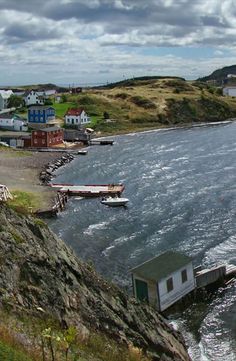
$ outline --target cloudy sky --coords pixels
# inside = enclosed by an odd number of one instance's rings
[[[52,82],[59,84],[96,84],[109,82],[142,75],[176,75],[191,79],[208,74],[217,68],[236,63],[236,0],[231,0],[0,0],[0,85],[13,85]]]

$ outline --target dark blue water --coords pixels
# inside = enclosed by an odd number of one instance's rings
[[[130,201],[127,208],[110,208],[102,205],[98,199],[71,199],[66,211],[50,224],[54,231],[62,237],[78,254],[83,259],[92,261],[98,271],[106,277],[124,287],[130,288],[130,278],[129,269],[154,256],[171,248],[192,256],[196,265],[201,264],[206,267],[221,263],[236,264],[236,123],[222,126],[184,129],[120,136],[116,137],[114,146],[91,146],[87,156],[80,156],[70,164],[59,170],[55,182],[83,184],[101,184],[123,182],[126,188],[124,194]],[[190,348],[190,352],[194,360],[203,360],[226,361],[236,360],[236,302],[236,287],[232,285],[225,291],[220,293],[212,300],[200,322],[199,332],[201,341],[198,346],[191,335],[186,333]],[[184,316],[181,323],[184,325]]]

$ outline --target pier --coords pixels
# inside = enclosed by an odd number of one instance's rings
[[[53,183],[49,185],[54,188],[57,188],[60,193],[63,193],[68,195],[69,196],[93,197],[97,197],[109,195],[119,195],[123,192],[125,188],[123,184],[118,184],[96,185],[83,185],[61,184],[57,184]]]
[[[114,140],[98,140],[94,139],[90,141],[89,144],[90,145],[112,145],[114,144]]]
[[[50,208],[49,209],[45,209],[37,210],[34,214],[39,217],[42,218],[49,218],[56,217],[58,213],[58,212],[63,211],[68,200],[67,195],[62,193],[57,192],[57,193],[54,205]]]

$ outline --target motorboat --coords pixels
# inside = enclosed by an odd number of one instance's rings
[[[101,203],[108,206],[114,206],[112,207],[121,206],[125,206],[129,201],[129,199],[128,198],[114,197],[109,196],[107,197],[102,198]]]
[[[78,150],[77,154],[80,155],[86,155],[88,151],[86,150]]]

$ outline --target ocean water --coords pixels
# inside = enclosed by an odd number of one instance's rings
[[[236,265],[236,123],[226,125],[167,131],[158,131],[113,137],[116,143],[112,146],[93,146],[89,148],[87,156],[79,156],[71,163],[57,172],[55,183],[104,184],[121,182],[125,184],[124,195],[131,200],[126,208],[110,208],[101,204],[99,199],[79,199],[71,198],[65,212],[61,213],[57,219],[50,221],[50,226],[67,244],[73,248],[80,258],[92,262],[99,273],[131,292],[131,284],[130,269],[156,255],[170,249],[183,252],[193,257],[195,265],[211,266],[222,263]],[[181,315],[173,315],[173,320],[184,334],[188,344],[190,354],[194,360],[232,361],[236,359],[236,288],[234,283],[225,289],[221,289],[210,299],[206,302],[194,305]]]

